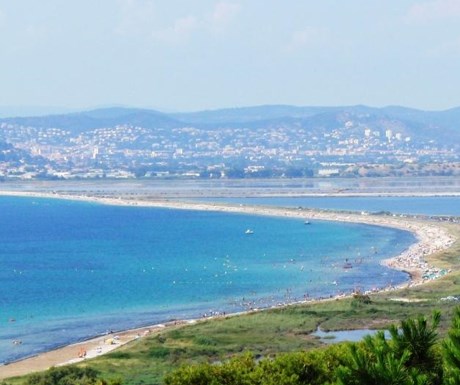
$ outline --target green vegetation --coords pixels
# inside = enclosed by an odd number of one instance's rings
[[[278,384],[283,385],[321,385],[325,384],[346,385],[431,385],[458,384],[460,369],[458,360],[460,351],[455,337],[455,343],[452,342],[452,336],[458,337],[460,330],[460,310],[456,310],[451,331],[442,351],[437,344],[437,329],[440,322],[440,313],[434,311],[430,326],[425,316],[420,316],[415,319],[410,318],[402,322],[399,327],[392,325],[389,330],[391,338],[387,340],[383,332],[379,332],[374,336],[368,336],[360,343],[341,344],[326,348],[280,355],[273,359],[267,358],[258,361],[250,354],[243,355],[223,363],[207,363],[191,366],[184,366],[165,377],[165,385],[243,384],[248,385]]]
[[[330,373],[334,371],[334,368],[345,363],[344,357],[348,354],[348,346],[341,344],[327,349],[283,354],[273,359],[265,359],[258,361],[249,353],[234,358],[222,364],[204,364],[193,366],[184,366],[166,377],[165,385],[232,384],[281,384],[304,384],[319,385],[330,383]]]
[[[90,368],[82,368],[67,366],[68,367],[52,368],[43,373],[30,375],[23,384],[28,385],[120,385],[121,381],[117,380],[107,381],[99,377],[98,372]],[[5,382],[1,385],[7,385]]]
[[[77,367],[94,369],[99,377],[110,381],[121,380],[123,385],[146,384],[163,384],[166,380],[173,385],[175,369],[183,373],[187,371],[226,370],[233,366],[243,365],[254,378],[264,379],[268,370],[288,376],[300,366],[304,365],[307,371],[305,376],[315,368],[316,382],[303,382],[309,384],[322,383],[325,373],[329,376],[325,381],[340,381],[347,385],[347,370],[358,370],[360,360],[371,365],[374,369],[385,368],[385,372],[402,373],[401,385],[409,383],[429,384],[435,380],[422,371],[415,378],[408,367],[421,360],[412,353],[408,340],[397,336],[394,327],[392,340],[386,344],[377,336],[371,338],[371,343],[365,341],[361,344],[342,344],[324,347],[323,342],[310,334],[319,326],[324,330],[344,330],[365,328],[383,329],[397,323],[411,340],[418,335],[431,344],[435,327],[440,339],[446,338],[444,342],[436,344],[433,349],[429,349],[430,365],[436,367],[429,374],[435,373],[440,382],[439,363],[440,356],[444,384],[460,384],[460,310],[455,309],[460,303],[453,298],[460,297],[460,241],[444,253],[430,257],[435,265],[453,270],[450,274],[427,284],[406,289],[350,298],[300,305],[201,322],[191,325],[176,326],[137,340],[109,354],[81,363]],[[29,376],[7,380],[9,384],[28,384]],[[424,318],[438,309],[442,315],[441,319],[436,318],[429,322]],[[460,231],[455,224],[445,224],[459,240]],[[279,377],[273,384],[291,384],[283,377]],[[340,375],[329,369],[340,365],[344,368]],[[213,384],[203,379],[200,384]],[[356,346],[356,355],[352,350],[349,346]],[[450,296],[452,300],[440,300]],[[259,383],[272,383],[267,380]]]

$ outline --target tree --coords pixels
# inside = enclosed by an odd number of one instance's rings
[[[447,377],[450,378],[446,382],[447,384],[456,385],[460,385],[460,307],[457,307],[454,311],[451,328],[448,333],[448,338],[444,341],[442,345],[443,349],[443,353],[446,370]]]
[[[352,345],[350,349],[350,363],[344,367],[339,368],[337,375],[340,385],[397,384],[401,385],[420,384],[438,385],[442,383],[443,373],[440,355],[434,350],[437,339],[437,330],[440,320],[440,312],[434,311],[430,326],[426,317],[420,316],[415,319],[411,318],[401,322],[399,327],[392,325],[389,329],[391,339],[387,341],[383,332],[378,332],[374,337],[366,336],[361,348],[357,345]]]
[[[441,315],[439,311],[434,311],[432,317],[431,324],[429,327],[427,318],[424,316],[420,316],[415,319],[411,318],[402,321],[399,328],[394,325],[390,326],[389,330],[392,340],[394,352],[400,357],[407,350],[410,355],[407,364],[408,367],[417,368],[420,372],[428,374],[432,377],[433,383],[440,383],[442,375],[441,358],[435,351],[434,347],[437,341],[437,329],[440,323]]]
[[[233,168],[226,170],[226,172],[225,173],[227,177],[233,179],[237,179],[244,178],[245,176],[245,174],[244,169],[240,168]]]
[[[386,340],[383,332],[379,332],[374,336],[366,336],[361,347],[356,344],[350,345],[350,361],[348,365],[339,367],[337,371],[338,385],[401,385],[426,384],[425,377],[408,369],[406,364],[410,356],[409,351],[404,351],[402,355],[398,356]]]

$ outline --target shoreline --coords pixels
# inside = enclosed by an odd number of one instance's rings
[[[187,210],[212,211],[281,217],[299,218],[305,220],[320,220],[341,222],[358,223],[395,228],[413,233],[417,241],[401,254],[380,262],[385,266],[408,273],[410,280],[396,287],[379,288],[378,292],[416,286],[444,275],[447,271],[428,264],[425,259],[428,256],[448,249],[456,240],[446,229],[433,223],[411,220],[407,218],[398,216],[377,216],[360,213],[325,211],[320,210],[238,205],[209,203],[185,202],[170,200],[144,200],[139,197],[130,198],[124,197],[100,197],[87,194],[73,195],[67,194],[32,192],[0,191],[0,196],[11,196],[62,199],[91,202],[113,205],[165,208]],[[165,324],[159,324],[117,332],[118,339],[112,339],[112,343],[108,344],[104,342],[109,336],[99,336],[85,341],[72,344],[4,365],[0,367],[0,380],[10,377],[48,369],[52,366],[58,366],[78,362],[107,353],[136,339],[148,335],[153,331],[157,332],[174,325],[182,325],[196,322],[199,320],[184,320]],[[288,304],[283,306],[321,301],[321,299],[311,299]],[[341,298],[352,295],[348,294],[331,298]],[[86,357],[77,357],[84,351]],[[247,313],[247,312],[228,315],[232,316]],[[202,320],[214,318],[209,317]]]
[[[204,198],[208,199],[217,198],[269,198],[273,197],[294,198],[317,198],[332,197],[357,198],[364,197],[387,198],[396,197],[407,198],[450,197],[460,197],[460,192],[448,191],[429,192],[397,191],[374,191],[376,192],[364,191],[360,192],[344,190],[340,191],[326,191],[298,192],[296,188],[283,188],[275,189],[271,192],[259,192],[260,188],[251,187],[236,191],[230,188],[217,188],[215,193],[185,193],[181,190],[172,192],[170,191],[162,191],[156,192],[155,200],[162,201],[166,201],[172,199],[193,199]],[[112,197],[108,197],[109,194],[118,195],[112,191],[74,190],[62,190],[46,189],[47,191],[38,190],[34,191],[4,190],[0,190],[0,196],[7,196],[42,197],[81,200],[81,199],[90,200],[106,198],[109,199],[117,199]],[[147,192],[139,193],[130,189],[125,191],[120,191],[119,194],[132,196],[139,199]],[[153,197],[153,193],[149,196]]]

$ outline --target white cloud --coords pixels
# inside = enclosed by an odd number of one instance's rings
[[[192,33],[197,29],[198,25],[197,19],[193,16],[189,15],[189,16],[179,18],[175,20],[172,26],[161,30],[153,31],[151,35],[153,39],[159,41],[169,43],[180,43],[185,41],[189,39]]]
[[[291,36],[291,38],[287,46],[287,50],[292,52],[300,50],[306,47],[310,47],[319,45],[323,43],[327,40],[327,30],[323,28],[311,27],[307,27],[303,29],[295,31]]]
[[[420,2],[413,5],[409,10],[407,16],[408,21],[413,22],[426,22],[436,20],[441,20],[451,18],[460,18],[460,0],[429,0],[431,1]]]
[[[120,22],[116,29],[116,33],[126,36],[138,36],[162,43],[179,43],[187,40],[196,28],[198,23],[194,16],[177,17],[170,25],[165,27],[160,26],[160,16],[153,0],[118,0],[121,16]]]
[[[152,28],[156,14],[156,9],[152,0],[118,0],[119,7],[121,15],[121,19],[116,29],[117,33],[128,36],[148,34]]]
[[[187,41],[199,32],[205,32],[211,30],[214,32],[221,32],[228,28],[240,10],[240,5],[235,2],[224,0],[218,2],[206,13],[204,12],[197,15],[179,15],[180,9],[177,9],[175,18],[165,19],[161,12],[161,7],[153,0],[117,0],[119,6],[120,20],[115,30],[119,35],[149,39],[153,41],[169,44],[179,44]]]
[[[210,18],[212,24],[214,28],[219,29],[223,29],[227,27],[234,19],[239,12],[241,7],[238,3],[230,2],[226,1],[222,1],[216,4]]]

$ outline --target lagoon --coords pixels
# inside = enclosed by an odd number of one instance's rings
[[[460,196],[427,196],[423,197],[419,196],[404,197],[400,196],[341,196],[289,197],[280,197],[222,198],[217,197],[194,199],[205,202],[217,202],[242,204],[251,205],[260,205],[284,207],[301,207],[319,209],[325,209],[346,211],[389,212],[397,214],[405,214],[435,216],[460,216]]]

